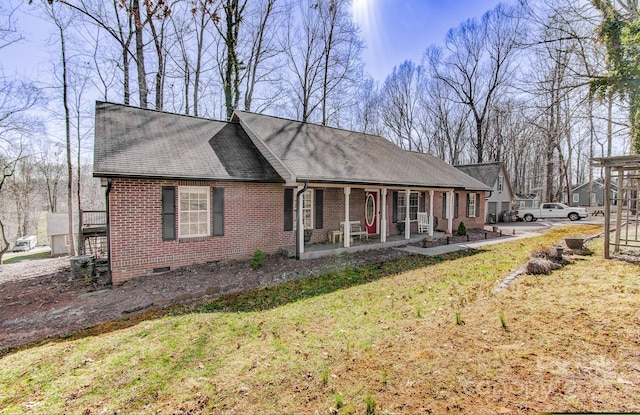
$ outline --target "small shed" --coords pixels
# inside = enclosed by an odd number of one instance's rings
[[[515,198],[514,203],[516,209],[521,209],[538,208],[540,204],[540,197],[536,194],[516,194]]]
[[[68,213],[47,213],[47,235],[51,249],[51,254],[52,256],[69,254],[70,246]],[[74,223],[77,223],[77,214],[74,217]]]

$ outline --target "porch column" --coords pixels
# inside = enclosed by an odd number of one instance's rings
[[[428,234],[431,238],[433,235],[433,230],[434,232],[433,225],[434,220],[433,211],[434,193],[433,189],[429,191],[430,200],[429,225],[429,230]]]
[[[297,208],[296,215],[297,223],[296,232],[298,233],[297,238],[297,253],[301,255],[304,253],[304,227],[302,211],[303,209],[303,193],[299,193],[297,199]],[[304,187],[300,186],[298,188],[298,192],[302,191]]]
[[[349,209],[349,204],[351,189],[350,187],[344,187],[345,203],[345,209],[344,220],[345,222],[343,230],[343,245],[345,248],[350,246],[350,242]]]
[[[380,206],[381,210],[380,229],[380,237],[381,243],[386,242],[387,232],[387,208],[386,204],[387,196],[387,188],[382,188],[381,191],[381,197]]]
[[[448,217],[447,232],[448,234],[452,234],[453,222],[454,215],[455,209],[455,193],[452,189],[449,193],[449,204],[447,207],[449,211]]]
[[[410,189],[406,189],[405,193],[406,195],[406,199],[405,222],[405,239],[410,239]]]

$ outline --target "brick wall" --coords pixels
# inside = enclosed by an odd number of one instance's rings
[[[114,285],[151,272],[157,268],[175,268],[192,264],[221,260],[250,258],[255,250],[259,249],[268,254],[276,253],[281,246],[295,244],[295,231],[284,231],[284,187],[279,184],[212,182],[195,182],[160,180],[113,179],[110,195],[110,222],[112,278]],[[192,238],[178,238],[168,241],[162,239],[162,186],[176,186],[176,207],[178,207],[178,186],[224,187],[224,235]],[[327,231],[339,229],[339,223],[344,220],[344,191],[340,188],[324,188],[323,229],[314,229],[311,242],[327,241]],[[484,191],[480,193],[481,201],[475,218],[466,218],[466,192],[460,192],[459,218],[454,219],[454,232],[461,220],[469,228],[483,228]],[[364,225],[365,190],[353,188],[350,195],[350,220],[359,220]],[[437,191],[434,195],[434,214],[439,220],[438,230],[446,230],[446,220],[442,218],[442,195]],[[392,221],[392,191],[387,192],[387,224],[388,234],[398,234],[397,227]],[[427,191],[425,205],[427,213],[429,208],[429,196]],[[417,232],[417,223],[413,222],[410,231]],[[178,213],[176,212],[176,237],[178,234]]]
[[[174,268],[191,264],[228,259],[249,259],[257,248],[269,254],[276,253],[280,246],[294,244],[294,235],[292,231],[285,232],[283,219],[284,199],[283,187],[278,184],[187,182],[152,180],[114,179],[110,194],[112,279],[114,284],[149,273],[155,268],[169,267]],[[224,188],[224,236],[190,238],[162,241],[162,186],[200,186]],[[176,190],[176,207],[178,202],[178,194]],[[178,218],[176,214],[176,236]]]

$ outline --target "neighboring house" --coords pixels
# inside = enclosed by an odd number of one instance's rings
[[[515,209],[538,208],[540,204],[540,197],[536,194],[516,194],[515,196],[514,205]]]
[[[484,220],[488,223],[493,223],[503,220],[503,214],[512,210],[515,197],[504,163],[500,162],[494,162],[490,163],[486,163],[463,165],[458,165],[455,167],[468,175],[478,180],[491,188],[490,194],[486,199],[486,205],[485,209],[486,215]]]
[[[572,199],[569,204],[567,200],[567,194],[563,192],[563,200],[568,204],[572,206],[604,206],[604,183],[601,179],[597,179],[593,181],[591,197],[589,199],[589,182],[577,186],[572,189]],[[612,182],[611,187],[611,197],[612,203],[617,199],[617,187]]]
[[[312,229],[311,243],[326,241],[329,231],[340,229],[340,222],[359,221],[366,232],[384,243],[388,236],[400,234],[398,223],[404,222],[404,240],[417,230],[417,213],[422,210],[440,218],[444,207],[447,219],[439,221],[439,229],[450,232],[463,220],[468,228],[482,228],[484,220],[484,195],[490,188],[434,156],[404,151],[382,137],[240,111],[235,112],[230,123],[100,102],[96,106],[94,158],[94,176],[103,178],[107,196],[110,272],[114,284],[139,276],[199,262],[249,258],[257,248],[271,255],[283,246],[297,244],[300,258],[304,258],[303,232]],[[349,227],[344,228],[343,249],[350,247]]]

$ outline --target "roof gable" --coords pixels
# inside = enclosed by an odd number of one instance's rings
[[[156,177],[177,178],[200,180],[231,180],[281,182],[282,180],[260,153],[239,125],[235,124],[108,103],[98,102],[96,106],[95,140],[94,151],[94,176]]]

